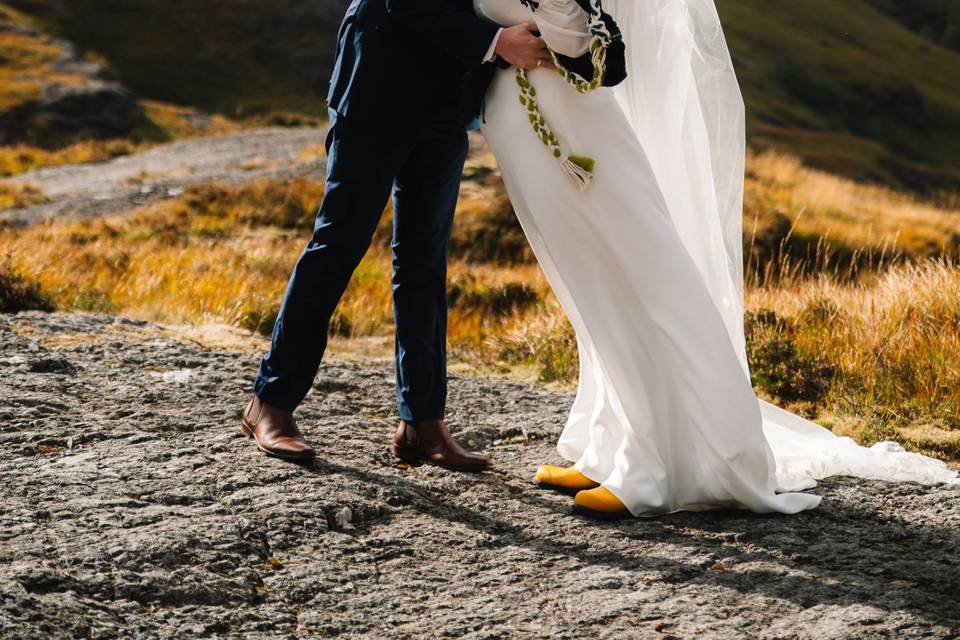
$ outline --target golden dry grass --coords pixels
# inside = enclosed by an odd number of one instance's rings
[[[13,269],[38,282],[61,307],[123,312],[134,316],[170,322],[242,322],[246,316],[273,303],[302,242],[302,235],[289,230],[319,200],[321,186],[296,183],[283,185],[259,183],[246,188],[243,194],[213,186],[191,190],[181,200],[162,203],[125,216],[91,221],[50,222],[24,230],[6,229],[1,232],[3,250]],[[261,215],[270,215],[271,226],[261,225]]]
[[[99,162],[135,152],[140,146],[126,139],[112,139],[110,140],[96,140],[79,142],[56,150],[50,150],[23,144],[0,147],[0,177],[17,175],[40,167],[76,163]]]
[[[933,453],[960,459],[960,270],[954,262],[928,260],[895,266],[865,281],[846,284],[824,276],[747,289],[748,329],[752,370],[758,387],[810,417],[825,416],[842,431],[868,441],[894,437]]]
[[[57,59],[61,53],[60,49],[38,37],[11,30],[2,30],[0,34],[0,58],[3,62],[0,66],[0,113],[8,111],[24,103],[37,99],[41,91],[41,81],[47,81],[53,73],[47,66]],[[0,5],[0,23],[17,21],[17,15]],[[69,83],[80,80],[78,78],[65,77],[60,73],[57,78]]]
[[[141,100],[139,103],[147,121],[162,131],[164,137],[170,139],[176,139],[228,133],[241,129],[242,125],[221,115],[204,113],[194,108],[151,100]]]
[[[960,461],[960,270],[954,264],[959,213],[888,190],[863,186],[805,169],[792,159],[767,154],[750,158],[745,241],[754,262],[746,297],[748,338],[755,385],[760,393],[865,442],[894,436],[916,449]],[[174,324],[226,323],[269,334],[289,272],[310,233],[313,215],[322,195],[322,183],[299,180],[286,183],[258,182],[239,187],[211,185],[190,189],[183,197],[110,219],[50,222],[26,229],[0,229],[0,255],[7,256],[10,270],[33,282],[60,307],[105,311]],[[496,179],[472,167],[475,177],[464,185],[452,242],[449,281],[451,351],[455,358],[486,372],[535,371],[541,380],[572,385],[577,371],[575,339],[530,252]],[[390,210],[387,206],[372,247],[356,272],[330,328],[339,340],[388,336],[392,331],[389,246]],[[875,260],[858,262],[855,269],[830,269],[834,245]],[[820,238],[821,257],[804,258],[795,238],[807,234]],[[759,232],[749,226],[751,220],[780,216],[788,221]]]
[[[26,229],[0,228],[0,250],[14,270],[37,282],[61,307],[112,311],[173,323],[229,322],[268,332],[288,274],[309,234],[314,208],[323,195],[321,183],[300,180],[287,183],[257,182],[241,187],[205,186],[188,190],[183,198],[148,207],[128,215],[95,220],[46,222]],[[548,290],[536,266],[528,263],[511,268],[475,265],[460,259],[450,263],[451,293],[462,298],[452,313],[451,338],[478,345],[501,326],[509,314],[538,302]],[[354,336],[375,335],[390,331],[391,315],[388,244],[390,210],[386,211],[374,245],[358,268],[332,326],[337,333]]]
[[[922,258],[960,255],[960,207],[946,199],[939,205],[885,187],[858,183],[805,167],[793,156],[768,152],[748,156],[744,208],[744,230],[747,249],[748,276],[757,284],[768,283],[784,276],[828,272],[844,279],[854,279],[861,271],[872,272],[894,263]]]
[[[0,184],[0,209],[17,208],[24,207],[44,202],[46,199],[39,187],[33,184],[27,183],[20,183],[16,184]]]

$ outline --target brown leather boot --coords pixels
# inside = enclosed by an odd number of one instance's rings
[[[263,402],[255,395],[243,411],[240,429],[240,433],[249,438],[253,438],[260,450],[272,456],[295,462],[310,462],[317,456],[314,449],[308,444],[298,428],[292,413],[281,410]]]
[[[426,463],[433,464],[454,471],[483,471],[492,467],[492,460],[485,456],[467,451],[452,438],[442,420],[408,423],[402,420],[393,439],[392,451],[395,456],[404,462],[416,466]]]

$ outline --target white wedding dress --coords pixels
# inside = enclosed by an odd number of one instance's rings
[[[735,506],[757,512],[796,513],[819,505],[819,496],[798,492],[815,486],[817,479],[840,474],[931,483],[952,481],[956,475],[942,463],[885,443],[869,449],[758,399],[751,388],[744,345],[740,233],[743,172],[743,108],[712,0],[605,0],[624,32],[630,78],[617,88],[579,94],[555,72],[539,68],[528,72],[542,113],[568,152],[595,158],[596,179],[580,192],[536,135],[519,101],[514,69],[498,70],[486,97],[482,131],[499,164],[509,196],[538,261],[576,331],[580,361],[579,391],[557,447],[562,456],[618,497],[635,516]],[[573,57],[587,51],[586,15],[573,0],[541,0],[535,13],[519,0],[474,0],[477,14],[505,26],[535,21],[551,49]]]

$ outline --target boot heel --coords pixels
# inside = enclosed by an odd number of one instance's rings
[[[411,466],[418,467],[424,465],[423,461],[405,451],[400,447],[395,444],[391,446],[391,451],[394,456],[402,462]]]
[[[241,422],[238,433],[248,439],[253,439],[253,432],[247,427],[245,423]]]

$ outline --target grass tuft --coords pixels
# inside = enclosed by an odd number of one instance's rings
[[[5,184],[0,184],[0,210],[11,208],[20,208],[42,203],[47,201],[41,189],[35,185],[27,183],[9,183]]]
[[[9,264],[0,264],[0,313],[12,313],[31,310],[51,311],[55,308],[51,300],[43,291],[39,284],[28,280],[11,268]]]

